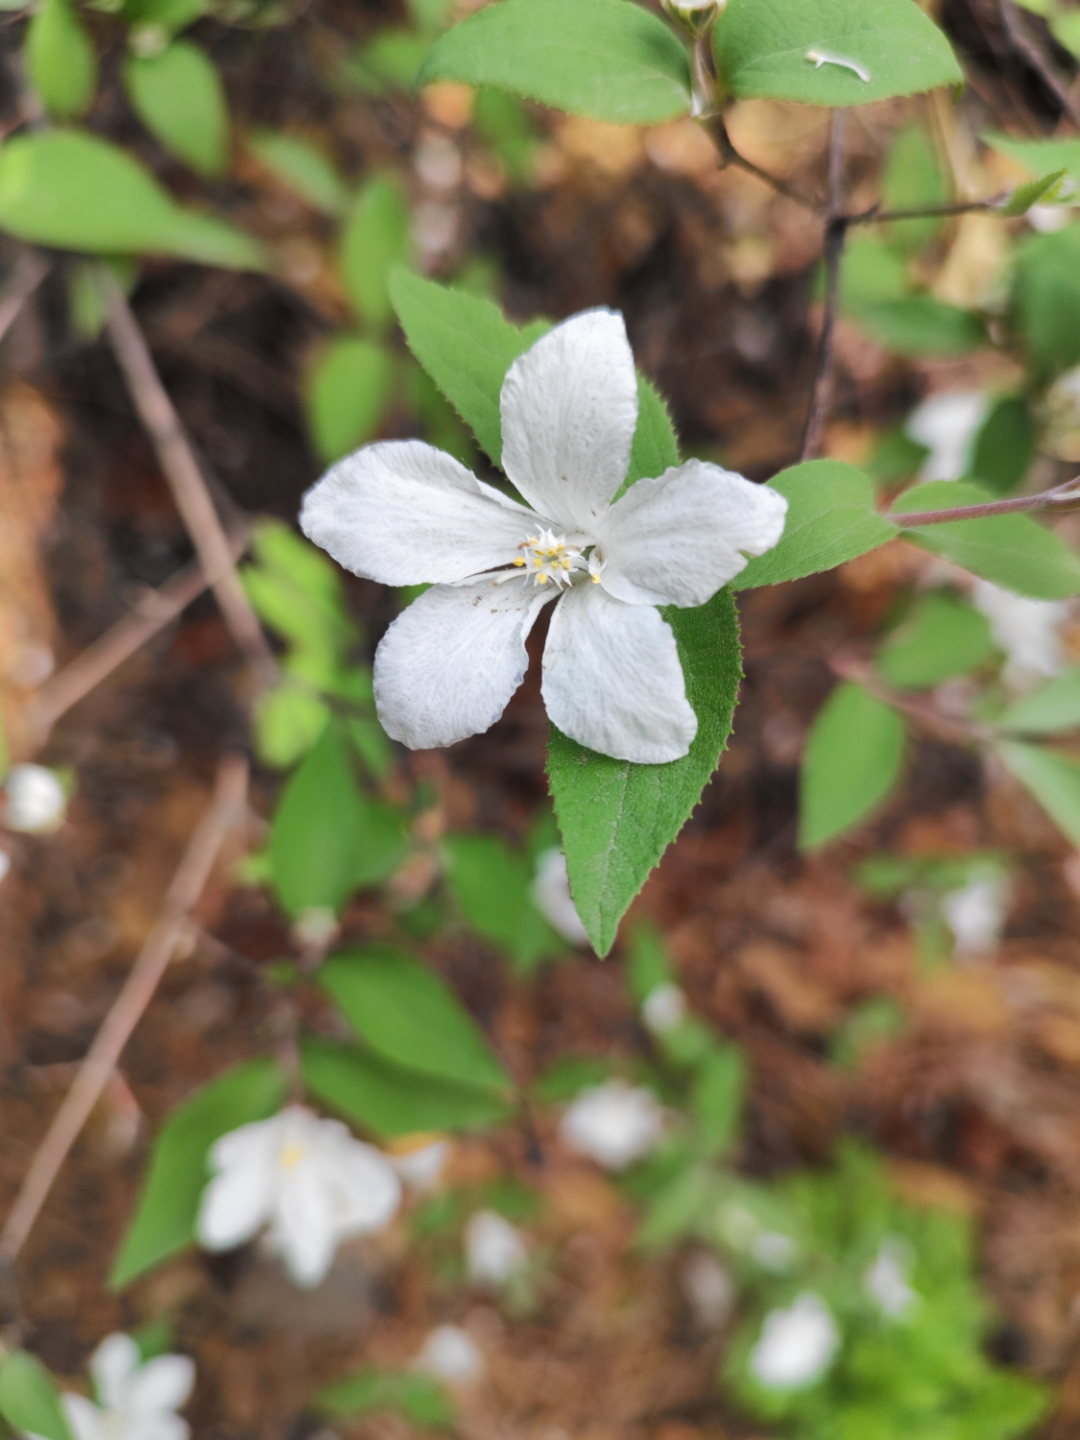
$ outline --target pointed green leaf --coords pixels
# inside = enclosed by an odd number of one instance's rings
[[[274,1116],[285,1101],[286,1081],[274,1059],[260,1058],[235,1067],[196,1091],[166,1121],[155,1140],[138,1203],[109,1278],[110,1286],[116,1290],[193,1242],[201,1195],[208,1178],[206,1159],[211,1146],[221,1136],[241,1126]]]
[[[131,55],[126,59],[123,75],[126,92],[141,120],[165,149],[204,176],[219,176],[228,168],[229,120],[224,88],[215,66],[199,47],[185,40],[174,40],[162,53],[149,57]]]
[[[564,955],[569,948],[540,914],[530,896],[534,870],[526,857],[514,851],[496,836],[477,834],[446,835],[441,843],[448,862],[447,879],[468,924],[479,934],[508,953],[517,972],[527,975],[545,959]]]
[[[571,113],[614,123],[652,124],[686,114],[690,108],[690,77],[686,49],[663,22],[629,0],[502,0],[455,25],[436,42],[421,69],[420,84],[449,79],[507,91]]]
[[[383,1057],[397,1065],[461,1084],[504,1089],[512,1083],[478,1026],[447,984],[427,965],[400,951],[373,947],[365,950],[338,953],[318,969],[319,984],[332,996],[356,1031]]]
[[[495,1090],[461,1085],[397,1065],[372,1051],[307,1036],[300,1045],[304,1082],[317,1097],[350,1119],[380,1137],[477,1128],[497,1123],[508,1115],[507,1101]]]
[[[800,849],[817,849],[858,824],[888,795],[900,777],[906,728],[900,714],[855,683],[845,682],[836,687],[817,716],[808,737],[802,765],[799,834]]]
[[[359,193],[345,221],[339,245],[339,267],[344,285],[357,315],[375,328],[383,329],[393,315],[388,283],[391,272],[409,259],[409,214],[397,183],[385,177],[375,177],[368,182]]]
[[[988,132],[981,137],[987,145],[1022,166],[1035,178],[1062,170],[1076,183],[1080,184],[1080,138],[1044,139],[1023,139],[995,132]]]
[[[248,138],[248,147],[261,163],[284,185],[313,207],[333,216],[339,215],[345,208],[348,198],[347,187],[334,165],[316,146],[296,136],[268,130],[256,130]]]
[[[17,1434],[39,1436],[46,1440],[74,1440],[55,1383],[50,1373],[36,1357],[24,1351],[4,1353],[0,1359],[0,1413]]]
[[[0,147],[0,228],[28,241],[62,249],[102,254],[154,253],[171,255],[225,268],[265,269],[263,253],[254,239],[222,221],[182,209],[135,158],[109,142],[84,132],[55,130],[17,136]]]
[[[946,593],[934,590],[919,597],[907,619],[887,639],[877,656],[877,669],[888,684],[900,688],[921,689],[936,686],[946,679],[966,673],[983,663],[993,651],[989,620],[975,608]]]
[[[902,530],[905,538],[1015,593],[1043,599],[1062,599],[1080,593],[1080,561],[1057,535],[1025,513],[956,521]],[[890,516],[900,524],[905,511],[928,511],[975,505],[992,500],[994,495],[969,482],[932,481],[907,490],[895,503]]]
[[[97,82],[97,58],[92,42],[69,0],[46,0],[31,19],[26,38],[26,66],[31,81],[51,115],[58,119],[70,119],[83,115],[93,103]]]
[[[1025,215],[1035,205],[1052,203],[1061,195],[1062,183],[1068,172],[1062,168],[1029,182],[1018,186],[1013,190],[1005,204],[996,212],[1003,218],[1015,218]]]
[[[999,742],[994,748],[1006,767],[1024,786],[1074,846],[1080,847],[1080,765],[1074,760],[1047,748],[1016,742]]]
[[[705,606],[693,609],[664,608],[661,612],[674,631],[689,699],[698,717],[698,732],[687,756],[665,765],[638,765],[590,752],[552,727],[548,756],[548,779],[563,840],[574,901],[596,952],[603,957],[612,947],[621,917],[694,808],[726,745],[742,672],[737,614],[730,592],[724,588]]]
[[[1013,702],[993,722],[1002,729],[1031,734],[1053,734],[1080,727],[1080,669],[1072,669],[1052,679],[1034,691]]]
[[[778,546],[751,561],[731,585],[737,591],[784,582],[829,569],[868,552],[896,536],[896,526],[876,510],[876,489],[872,478],[854,466],[834,460],[815,460],[791,467],[774,477],[768,484],[788,499],[789,506],[784,531]]]
[[[739,98],[770,98],[833,107],[864,105],[875,101],[963,83],[963,75],[946,38],[912,0],[771,0],[730,0],[715,30],[715,50],[720,75],[731,92]]]
[[[916,122],[898,131],[891,144],[882,177],[882,208],[891,211],[938,207],[947,203],[949,196],[935,146],[924,126]],[[944,224],[941,218],[929,217],[893,223],[883,227],[887,244],[896,252],[905,257],[915,255],[932,240]]]
[[[874,342],[898,355],[914,357],[963,354],[988,343],[987,331],[981,319],[970,311],[939,301],[928,295],[914,295],[892,300],[873,301],[860,306],[854,314],[856,322]]]
[[[1080,361],[1080,227],[1074,224],[1054,233],[1028,235],[1016,249],[1013,301],[1016,322],[1038,381],[1047,381]]]
[[[307,380],[305,400],[308,424],[316,453],[324,463],[330,464],[372,439],[381,426],[391,386],[391,357],[382,346],[364,338],[339,336],[323,349]]]
[[[1004,495],[1016,489],[1024,479],[1034,457],[1037,439],[1036,425],[1026,400],[1022,397],[1006,395],[995,402],[977,435],[970,465],[971,479],[996,496]]]

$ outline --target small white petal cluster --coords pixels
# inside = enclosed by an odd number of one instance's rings
[[[887,1240],[881,1245],[878,1255],[863,1275],[863,1287],[866,1292],[877,1304],[885,1315],[891,1318],[900,1318],[918,1302],[918,1294],[909,1284],[907,1278],[907,1247],[899,1240]]]
[[[972,589],[972,602],[989,620],[994,641],[1007,657],[1004,678],[1006,683],[1022,689],[1039,678],[1049,678],[1060,672],[1066,660],[1059,630],[1072,612],[1071,602],[1041,600],[1016,594],[980,578]]]
[[[414,1363],[415,1368],[451,1383],[467,1384],[478,1379],[485,1369],[484,1357],[479,1348],[466,1331],[457,1326],[444,1324],[431,1331]]]
[[[57,829],[63,820],[66,807],[65,791],[57,775],[48,768],[30,762],[12,766],[4,783],[5,797],[4,820],[9,829],[30,833],[44,833]]]
[[[990,400],[984,392],[954,392],[935,395],[924,401],[912,412],[905,425],[907,436],[931,450],[919,473],[920,481],[957,480],[966,474],[972,457],[973,442],[988,413]]]
[[[762,1385],[779,1390],[790,1390],[811,1384],[823,1374],[834,1359],[840,1343],[840,1336],[831,1313],[821,1297],[813,1292],[802,1292],[789,1307],[772,1311],[765,1318],[759,1338],[750,1356],[749,1365],[751,1372]]]
[[[664,1116],[661,1106],[651,1091],[643,1087],[632,1087],[624,1080],[616,1078],[581,1091],[562,1117],[559,1127],[559,1135],[564,1144],[576,1153],[592,1159],[607,1169],[620,1170],[649,1152],[661,1137],[664,1125]]]
[[[469,1277],[474,1284],[498,1287],[505,1285],[526,1266],[528,1258],[528,1251],[522,1234],[502,1216],[490,1209],[475,1213],[469,1220],[465,1233],[466,1266]]]
[[[407,1150],[399,1150],[390,1157],[395,1170],[405,1184],[414,1190],[423,1191],[433,1188],[439,1180],[451,1153],[451,1144],[447,1139],[437,1138],[425,1142]]]
[[[736,1297],[735,1284],[730,1274],[713,1254],[701,1249],[688,1256],[680,1272],[681,1288],[696,1321],[704,1329],[717,1328],[725,1322],[733,1310]]]
[[[687,998],[684,991],[672,982],[655,987],[648,995],[641,1006],[641,1018],[646,1028],[655,1035],[660,1036],[676,1030],[686,1016]]]
[[[79,1395],[64,1393],[61,1397],[64,1411],[75,1440],[187,1440],[190,1426],[176,1412],[188,1401],[195,1379],[195,1365],[189,1357],[166,1354],[142,1363],[135,1341],[125,1334],[115,1333],[105,1338],[92,1355],[89,1367],[98,1403]]]
[[[228,1250],[251,1239],[266,1225],[268,1246],[281,1256],[294,1281],[305,1288],[317,1285],[326,1276],[341,1240],[383,1229],[396,1213],[402,1196],[397,1173],[382,1152],[355,1139],[341,1123],[322,1119],[304,1108],[293,1105],[269,1120],[246,1125],[220,1138],[210,1150],[210,1165],[216,1173],[204,1192],[197,1225],[198,1241],[209,1250]]]
[[[704,35],[716,21],[726,7],[726,0],[661,0],[662,7],[671,19],[686,28],[695,37]]]
[[[1006,877],[999,872],[973,877],[966,885],[945,893],[940,901],[943,918],[954,938],[957,955],[984,954],[993,951],[997,946],[1008,910],[1009,886]]]
[[[633,358],[621,314],[593,309],[558,325],[512,364],[501,389],[502,468],[528,505],[521,505],[475,477],[450,456],[418,441],[376,443],[337,463],[305,497],[300,520],[305,534],[353,573],[390,585],[432,585],[390,625],[375,656],[374,687],[378,715],[387,733],[415,750],[447,745],[491,728],[524,678],[528,660],[525,641],[545,603],[557,601],[543,655],[542,695],[550,719],[567,735],[599,753],[639,763],[667,763],[685,755],[698,730],[672,632],[656,606],[699,607],[782,536],[787,506],[782,495],[698,459],[636,484],[615,501],[627,474],[638,414],[638,393]]]
[[[541,851],[536,860],[536,870],[530,893],[534,904],[556,932],[571,945],[581,946],[589,943],[588,935],[571,895],[565,854],[557,846]]]

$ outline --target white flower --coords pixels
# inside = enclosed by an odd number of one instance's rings
[[[429,1334],[414,1364],[419,1369],[447,1381],[465,1383],[478,1379],[485,1367],[483,1355],[471,1337],[460,1327],[445,1324],[437,1327]]]
[[[571,945],[579,946],[589,943],[588,935],[571,895],[565,854],[558,847],[551,847],[537,855],[536,872],[530,891],[531,898],[539,911],[558,934]]]
[[[772,1389],[793,1389],[814,1382],[832,1362],[840,1342],[840,1335],[829,1310],[818,1294],[803,1291],[788,1308],[772,1311],[765,1318],[760,1336],[750,1356],[750,1369],[760,1383]]]
[[[729,1273],[712,1254],[706,1251],[695,1251],[685,1260],[680,1273],[681,1287],[696,1321],[703,1328],[714,1328],[723,1324],[732,1311],[735,1300],[735,1286]]]
[[[175,1413],[188,1401],[195,1378],[195,1365],[187,1356],[163,1355],[142,1364],[136,1343],[126,1334],[115,1333],[103,1340],[91,1358],[89,1368],[94,1384],[97,1404],[82,1396],[64,1392],[60,1399],[75,1440],[187,1440],[189,1424]]]
[[[438,1182],[450,1154],[451,1146],[448,1140],[439,1138],[425,1141],[408,1149],[396,1148],[389,1158],[400,1178],[410,1187],[417,1190],[428,1190]]]
[[[726,0],[661,0],[662,7],[672,20],[684,26],[696,37],[704,34],[715,22],[726,6]]]
[[[544,652],[542,694],[550,718],[564,733],[597,752],[640,763],[670,762],[686,754],[697,729],[672,632],[656,606],[700,606],[782,535],[787,502],[776,492],[697,459],[635,484],[620,501],[611,503],[626,477],[639,408],[634,363],[621,315],[593,309],[556,327],[513,363],[501,389],[503,468],[531,509],[478,480],[451,457],[418,441],[378,443],[336,464],[305,497],[300,523],[307,536],[356,574],[390,585],[433,585],[392,623],[376,653],[374,683],[378,714],[388,734],[413,748],[444,746],[487,729],[499,718],[528,667],[525,640],[545,602],[558,600]]]
[[[631,1087],[626,1081],[616,1078],[582,1091],[563,1115],[559,1127],[560,1139],[572,1150],[593,1159],[606,1168],[618,1170],[643,1156],[655,1145],[663,1130],[663,1111],[652,1092],[642,1087]]]
[[[57,829],[62,822],[66,806],[66,795],[60,780],[53,771],[35,764],[23,763],[12,767],[5,780],[6,804],[4,815],[7,826],[13,830],[34,833],[40,833]]]
[[[505,1284],[526,1265],[528,1254],[524,1240],[520,1232],[502,1216],[489,1209],[474,1214],[468,1223],[465,1234],[466,1265],[470,1279],[476,1284],[498,1287]]]
[[[867,1269],[863,1277],[863,1289],[879,1306],[886,1315],[892,1318],[899,1318],[918,1302],[918,1293],[907,1283],[906,1272],[907,1248],[901,1241],[887,1239],[881,1246],[877,1257]]]
[[[0,882],[4,879],[10,871],[12,862],[10,854],[4,850],[0,850]]]
[[[687,1006],[687,999],[684,991],[677,985],[670,983],[658,986],[651,991],[641,1006],[641,1014],[644,1025],[653,1034],[662,1035],[670,1032],[678,1027],[685,1017]]]
[[[267,1224],[269,1246],[282,1256],[295,1282],[310,1288],[325,1278],[340,1240],[384,1228],[400,1204],[401,1187],[393,1167],[380,1151],[354,1139],[342,1123],[321,1119],[302,1107],[288,1107],[270,1120],[248,1124],[220,1138],[210,1150],[210,1164],[217,1173],[205,1190],[196,1228],[201,1245],[211,1250],[227,1250],[250,1239]]]
[[[953,392],[933,396],[921,403],[908,418],[905,429],[909,437],[931,450],[918,475],[921,481],[960,479],[967,472],[974,440],[988,413],[989,399],[984,392]]]
[[[1006,879],[999,871],[974,877],[964,886],[945,893],[940,900],[942,915],[954,937],[956,952],[961,955],[990,952],[996,948],[1008,909],[1009,887]]]
[[[1069,601],[1046,601],[1018,595],[985,580],[976,580],[972,593],[973,604],[989,619],[994,641],[1008,658],[1004,676],[1007,683],[1021,687],[1038,677],[1051,677],[1063,669],[1064,655],[1059,630],[1073,609]]]

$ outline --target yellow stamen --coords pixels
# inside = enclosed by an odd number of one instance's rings
[[[282,1150],[280,1159],[282,1167],[287,1170],[294,1168],[304,1157],[305,1152],[303,1146],[296,1142],[290,1142]]]
[[[513,563],[517,567],[521,567],[525,566],[526,562],[523,558],[516,558]]]

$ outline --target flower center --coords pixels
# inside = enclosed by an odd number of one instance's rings
[[[540,530],[538,534],[530,536],[518,546],[521,556],[513,561],[516,568],[525,570],[527,578],[531,578],[536,585],[541,586],[551,583],[560,588],[571,584],[574,571],[588,569],[588,564],[582,547],[569,544],[565,535],[556,535],[552,530]]]
[[[304,1158],[305,1152],[304,1146],[294,1140],[286,1144],[281,1151],[280,1162],[283,1169],[291,1171]]]

